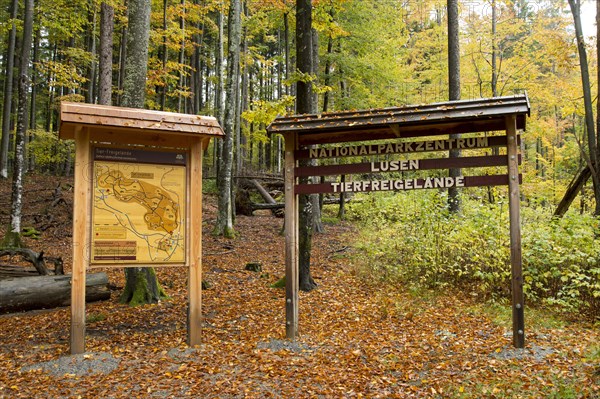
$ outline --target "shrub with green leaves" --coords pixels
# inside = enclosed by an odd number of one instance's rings
[[[447,199],[445,191],[411,191],[406,192],[358,195],[348,208],[348,216],[360,223],[360,234],[356,241],[358,271],[365,276],[383,281],[398,281],[410,286],[442,289],[446,287],[465,291],[486,300],[510,297],[510,246],[508,204],[502,197],[493,205],[480,198],[463,195],[463,211],[458,214],[450,214],[446,208]],[[525,296],[529,303],[541,305],[549,304],[556,308],[596,318],[600,317],[600,239],[597,235],[599,220],[591,216],[570,214],[561,219],[553,219],[546,209],[522,207],[522,242]]]
[[[74,147],[74,142],[70,140],[60,140],[56,132],[48,132],[44,130],[32,130],[32,139],[28,147],[31,155],[35,160],[37,170],[41,172],[61,173],[68,159],[73,157]]]

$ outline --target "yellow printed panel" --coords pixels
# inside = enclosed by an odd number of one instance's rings
[[[160,165],[140,163],[96,161],[94,162],[93,193],[92,240],[91,263],[123,263],[146,264],[185,263],[185,220],[186,170],[185,166],[175,165]]]

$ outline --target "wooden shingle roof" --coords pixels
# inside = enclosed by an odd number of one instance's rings
[[[317,114],[310,114],[279,117],[266,128],[270,134],[277,133],[286,134],[297,133],[300,145],[329,143],[338,142],[342,135],[344,141],[357,141],[463,133],[501,130],[505,130],[505,118],[510,115],[516,115],[517,129],[525,129],[526,119],[530,112],[529,100],[526,94],[519,95],[471,100],[452,101],[432,104],[351,111]]]

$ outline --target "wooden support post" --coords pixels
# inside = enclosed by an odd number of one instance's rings
[[[189,163],[190,175],[188,182],[189,198],[187,213],[188,211],[189,218],[186,222],[190,228],[187,229],[189,235],[188,242],[187,261],[189,265],[188,284],[189,295],[188,332],[188,343],[190,346],[199,345],[201,338],[202,316],[201,312],[202,294],[202,170],[203,140],[198,139],[191,146]]]
[[[524,301],[523,288],[522,257],[521,242],[520,217],[520,196],[519,181],[518,158],[518,148],[516,130],[516,116],[513,115],[506,118],[508,168],[509,182],[509,204],[510,226],[511,273],[512,305],[513,341],[514,347],[522,349],[525,345]]]
[[[70,346],[71,354],[77,354],[85,352],[85,295],[86,271],[89,260],[88,246],[90,233],[88,224],[90,208],[91,189],[90,180],[92,178],[91,171],[90,144],[90,134],[88,128],[81,128],[75,133],[76,151],[76,161],[74,169],[74,198],[73,221],[73,259],[71,289],[71,329]]]
[[[294,340],[298,335],[298,301],[299,279],[298,246],[298,197],[295,192],[295,182],[296,184],[295,171],[296,162],[294,152],[297,146],[297,134],[295,133],[285,136],[285,246],[285,253],[286,299],[286,338]]]

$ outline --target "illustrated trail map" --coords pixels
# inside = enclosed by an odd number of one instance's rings
[[[185,154],[105,148],[95,148],[93,187],[92,241],[91,256],[91,263],[133,263],[138,264],[185,263],[185,213],[186,181]],[[141,163],[152,159],[162,160],[163,164]]]

